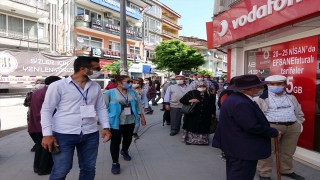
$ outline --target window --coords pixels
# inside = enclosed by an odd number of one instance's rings
[[[130,8],[139,12],[140,10],[141,9],[137,6],[131,3],[130,6]]]
[[[155,35],[151,34],[150,35],[150,43],[151,43],[155,44],[156,40],[156,39]]]
[[[27,36],[32,36],[36,37],[37,33],[37,22],[26,20],[24,20],[24,34]]]
[[[1,33],[2,31],[6,31],[6,15],[0,14],[0,29]]]
[[[78,48],[81,49],[82,49],[83,45],[84,46],[92,48],[103,48],[103,40],[98,38],[87,36],[82,35],[78,35],[78,37],[83,39],[84,41],[83,43],[79,43],[78,41]]]
[[[120,52],[120,43],[119,42],[109,41],[109,50]]]
[[[91,12],[91,18],[98,19],[100,19],[101,21],[102,17],[100,14],[99,14],[95,12]]]
[[[140,55],[140,47],[130,46],[130,52],[129,53],[131,54]]]
[[[149,18],[146,18],[145,20],[147,23],[148,24],[147,27],[149,30],[160,33],[161,28],[160,23],[159,21]]]
[[[85,9],[80,7],[78,7],[77,10],[77,15],[90,15],[90,10]]]
[[[119,27],[120,23],[120,20],[114,19],[113,18],[113,23],[114,25],[118,25]]]
[[[10,16],[8,16],[8,30],[10,31],[19,32],[23,33],[23,19],[18,18]]]
[[[160,7],[159,7],[155,5],[154,5],[150,8],[151,9],[146,12],[148,13],[155,16],[160,18],[161,11]]]

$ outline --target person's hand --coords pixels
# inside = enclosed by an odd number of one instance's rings
[[[278,137],[276,137],[280,139],[282,134],[282,132],[278,130]]]
[[[215,116],[216,115],[212,114],[212,118],[215,118]]]
[[[148,112],[148,108],[144,108],[144,112]]]
[[[193,99],[189,100],[190,103],[194,103],[201,102],[197,99]]]
[[[108,142],[111,138],[112,136],[111,131],[107,129],[103,129],[105,130],[102,130],[101,134],[101,138],[102,138],[104,143]]]
[[[52,148],[53,149],[52,147],[53,143],[55,146],[59,146],[56,139],[54,138],[56,137],[50,136],[43,136],[42,143],[42,147],[50,152],[52,152]]]
[[[146,125],[146,121],[144,116],[140,116],[141,125],[144,126]]]
[[[170,106],[169,105],[165,105],[165,109],[169,111],[170,111]]]

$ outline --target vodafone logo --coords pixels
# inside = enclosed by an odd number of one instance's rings
[[[256,5],[253,6],[251,11],[247,14],[239,17],[234,20],[232,20],[232,26],[234,30],[244,26],[248,23],[252,23],[258,20],[273,14],[273,12],[277,12],[281,11],[286,8],[292,6],[296,3],[300,3],[304,0],[268,0],[266,5],[263,5],[259,7]],[[228,25],[229,23],[225,20],[220,21],[220,25],[221,31],[217,34],[221,37],[225,35],[227,33],[228,29]]]
[[[228,29],[228,22],[226,20],[222,20],[220,23],[220,27],[221,29],[219,33],[218,31],[218,34],[221,38],[223,36],[227,33]]]

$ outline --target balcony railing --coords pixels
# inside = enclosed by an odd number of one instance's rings
[[[0,37],[7,37],[9,38],[22,40],[26,41],[30,41],[43,43],[47,43],[49,42],[47,37],[42,36],[32,35],[31,34],[8,30],[8,31],[4,29],[0,29]]]
[[[175,38],[179,39],[179,36],[176,35],[168,31],[164,30],[163,29],[162,33],[170,36]]]
[[[47,11],[49,10],[49,5],[44,2],[35,0],[10,0],[16,2],[30,6],[41,9]]]
[[[176,26],[180,26],[178,27],[182,28],[182,26],[177,24],[177,23],[168,17],[166,16],[162,16],[162,19],[164,19],[176,25]]]

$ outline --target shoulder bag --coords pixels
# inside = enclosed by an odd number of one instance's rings
[[[185,115],[189,115],[193,113],[194,111],[195,106],[196,108],[197,103],[192,103],[188,105],[184,104],[183,105],[180,112]],[[192,98],[196,99],[195,98],[193,91],[192,90],[193,96],[193,98],[189,93],[188,96],[189,94]]]

